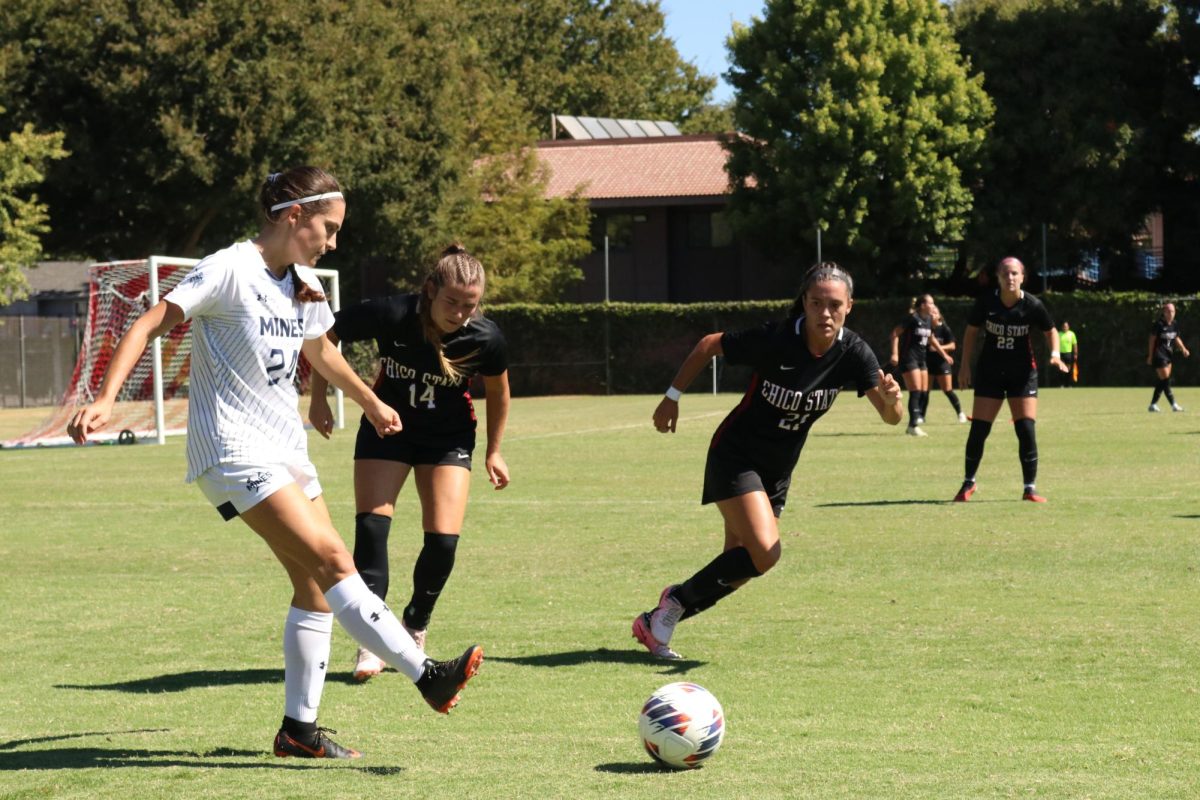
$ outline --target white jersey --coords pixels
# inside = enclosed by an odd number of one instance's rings
[[[186,319],[192,319],[187,452],[189,483],[210,467],[222,463],[289,463],[307,459],[307,437],[299,412],[294,380],[303,341],[324,335],[335,321],[327,303],[295,301],[291,274],[276,280],[253,243],[245,240],[204,258],[164,299],[181,308]],[[299,277],[316,290],[322,289],[314,273],[306,267],[296,266]]]

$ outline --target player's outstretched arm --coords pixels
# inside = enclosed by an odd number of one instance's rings
[[[866,395],[879,414],[882,420],[891,425],[897,425],[903,418],[904,410],[901,403],[902,392],[900,386],[896,381],[893,376],[879,370],[880,383],[866,392]]]
[[[1190,358],[1190,352],[1184,344],[1181,338],[1177,336],[1176,342],[1185,358]]]
[[[487,427],[487,446],[485,466],[489,480],[497,490],[503,489],[510,483],[510,476],[507,464],[500,452],[500,446],[505,430],[511,402],[511,396],[507,370],[496,376],[482,376],[486,393]]]
[[[686,358],[669,386],[667,396],[662,399],[654,411],[653,420],[656,429],[660,432],[675,432],[679,411],[678,396],[683,393],[711,359],[723,353],[721,343],[723,332],[718,332],[703,336]]]
[[[333,343],[325,336],[304,340],[302,351],[313,367],[315,372],[321,374],[330,383],[341,390],[363,409],[364,413],[381,437],[399,432],[402,426],[397,412],[382,402],[352,369]]]
[[[108,421],[117,395],[150,341],[171,330],[184,320],[182,308],[163,299],[137,319],[119,342],[95,400],[77,411],[68,425],[68,433],[74,442],[81,444],[86,441],[88,434],[103,427]]]
[[[326,439],[330,438],[334,428],[334,415],[328,401],[327,394],[329,383],[319,371],[313,370],[310,377],[310,394],[309,421],[317,432]],[[330,342],[336,347],[339,340],[335,332],[331,329],[325,333]]]

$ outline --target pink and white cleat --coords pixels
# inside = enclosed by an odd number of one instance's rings
[[[364,682],[381,673],[385,667],[384,662],[377,656],[365,647],[359,647],[357,652],[355,668],[353,674],[354,679],[359,682]]]
[[[683,658],[680,654],[668,646],[676,625],[684,612],[683,606],[670,595],[675,586],[668,586],[662,591],[658,605],[654,610],[640,614],[633,620],[632,635],[656,657],[671,660],[679,660]]]

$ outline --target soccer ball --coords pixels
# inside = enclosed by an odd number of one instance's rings
[[[699,767],[717,751],[722,742],[725,730],[723,709],[715,697],[700,685],[687,682],[678,682],[665,685],[653,693],[642,708],[639,719],[639,732],[644,746],[649,755],[661,764],[678,769],[689,769]]]

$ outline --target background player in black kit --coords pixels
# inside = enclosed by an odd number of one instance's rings
[[[977,366],[971,427],[966,445],[965,479],[954,501],[966,502],[976,491],[975,478],[992,425],[1006,397],[1012,412],[1024,482],[1023,500],[1045,502],[1035,491],[1038,457],[1035,429],[1037,402],[1037,366],[1032,347],[1031,334],[1035,328],[1044,333],[1050,350],[1050,363],[1060,370],[1067,369],[1060,358],[1057,329],[1044,305],[1036,297],[1020,290],[1026,273],[1022,262],[1010,256],[1000,261],[996,269],[999,288],[986,293],[978,299],[969,315],[961,353],[959,381],[964,388],[972,384],[970,359],[981,329],[984,333],[983,348]]]
[[[1171,387],[1172,357],[1175,346],[1186,357],[1190,357],[1190,353],[1179,336],[1175,320],[1176,310],[1172,302],[1164,302],[1159,319],[1153,324],[1149,340],[1149,351],[1147,363],[1155,368],[1157,380],[1149,410],[1151,412],[1160,412],[1157,403],[1160,395],[1164,393],[1173,411],[1179,412],[1185,410],[1175,400]]]
[[[953,387],[953,378],[952,374],[953,360],[952,354],[956,351],[957,346],[955,337],[950,326],[945,323],[940,311],[935,305],[932,310],[933,328],[932,336],[940,345],[946,357],[931,348],[927,355],[927,362],[931,383],[935,383],[945,395],[951,404],[961,424],[968,421]],[[928,395],[926,395],[926,403],[921,413],[924,418],[927,409]]]
[[[410,473],[414,473],[422,511],[424,544],[414,567],[412,596],[402,615],[403,625],[423,648],[430,616],[452,570],[468,498],[472,454],[475,446],[476,419],[468,388],[469,378],[480,373],[486,390],[487,424],[486,470],[490,482],[499,490],[509,484],[509,470],[499,450],[510,406],[506,343],[496,324],[479,313],[485,281],[483,266],[458,244],[446,249],[424,282],[422,292],[367,301],[340,311],[328,335],[333,342],[375,339],[382,364],[373,389],[398,412],[403,426],[399,434],[381,440],[366,423],[360,426],[355,448],[354,476],[356,507],[354,562],[369,587],[383,599],[389,587],[387,542],[397,497]],[[333,429],[333,417],[325,396],[326,383],[314,376],[309,420],[326,439]],[[385,665],[369,649],[359,647],[354,676],[361,682],[379,673]]]
[[[822,262],[807,273],[788,319],[741,332],[714,333],[703,337],[683,363],[654,414],[654,425],[659,432],[674,432],[678,419],[680,394],[714,356],[723,354],[729,363],[751,365],[755,369],[747,394],[716,430],[711,441],[705,473],[702,504],[715,503],[724,518],[725,539],[723,552],[688,580],[662,590],[657,608],[635,617],[632,634],[656,657],[675,659],[681,658],[669,645],[676,623],[708,608],[776,564],[781,554],[777,518],[783,510],[791,476],[811,426],[828,410],[844,385],[852,384],[870,400],[884,421],[895,426],[902,419],[901,392],[896,380],[882,372],[870,347],[858,336],[842,326],[852,306],[853,279],[835,264]]]
[[[920,437],[927,436],[919,426],[924,423],[924,412],[928,405],[929,377],[926,354],[931,349],[944,358],[948,357],[932,334],[932,313],[934,302],[931,295],[925,294],[913,300],[907,319],[893,329],[890,339],[891,351],[890,364],[894,367],[899,364],[906,388],[909,392],[908,407],[910,419],[906,434]]]

